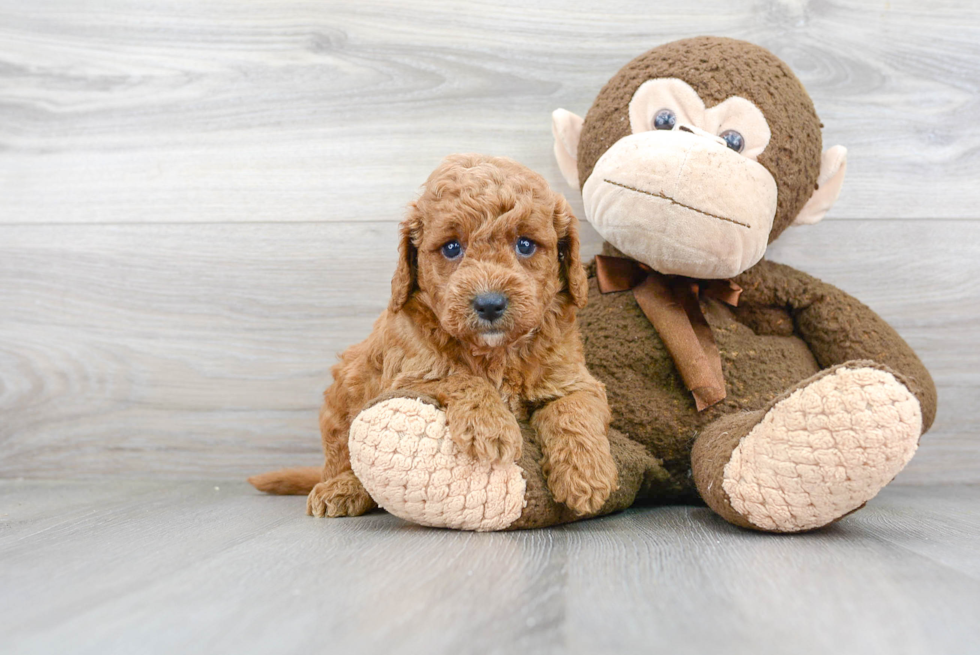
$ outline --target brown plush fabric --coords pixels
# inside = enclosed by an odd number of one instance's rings
[[[740,96],[753,102],[765,115],[772,133],[768,148],[757,160],[774,176],[778,190],[777,212],[769,241],[774,240],[793,221],[816,187],[822,147],[821,125],[810,98],[801,83],[788,66],[766,49],[743,41],[718,37],[696,37],[666,44],[653,49],[629,62],[604,86],[585,118],[578,149],[579,182],[583,187],[599,158],[618,140],[630,134],[628,106],[638,86],[647,80],[657,78],[678,78],[696,90],[709,108],[732,96]]]
[[[790,267],[764,260],[737,278],[738,283],[745,288],[746,297],[752,297],[752,306],[770,309],[780,307],[789,311],[797,336],[805,341],[822,369],[853,360],[870,360],[886,367],[900,378],[919,399],[923,415],[923,433],[930,428],[935,418],[937,399],[934,383],[928,371],[913,351],[890,325],[861,302],[837,288]]]
[[[733,280],[744,289],[736,311],[712,299],[701,303],[720,350],[728,395],[725,400],[699,414],[660,338],[630,293],[600,294],[590,265],[590,302],[579,315],[588,365],[595,376],[605,383],[613,415],[612,425],[662,460],[669,476],[649,491],[660,499],[694,497],[695,491],[691,471],[691,454],[695,438],[718,420],[737,412],[761,409],[822,369],[853,360],[871,360],[897,373],[921,402],[925,432],[935,415],[936,395],[931,376],[911,349],[887,323],[859,301],[840,290],[792,268],[764,260]]]
[[[642,268],[635,260],[598,255],[594,260],[596,277],[600,291],[604,293],[631,290],[640,307],[657,331],[687,387],[693,394],[699,411],[724,399],[725,393],[720,357],[713,335],[700,310],[700,295],[712,297],[735,307],[741,290],[727,280],[696,280],[675,276],[668,276]]]
[[[664,473],[644,487],[645,497],[663,502],[697,497],[696,478],[708,504],[730,522],[755,528],[734,510],[718,481],[740,440],[759,424],[774,401],[835,366],[861,361],[869,367],[888,369],[915,395],[921,407],[923,433],[935,417],[936,393],[929,373],[896,331],[864,305],[842,291],[794,269],[764,260],[731,280],[744,289],[736,309],[702,296],[700,304],[720,353],[727,397],[699,413],[662,339],[630,291],[600,294],[593,264],[590,268],[589,301],[578,315],[588,367],[605,384],[612,411],[612,426],[662,462]],[[816,188],[822,149],[821,125],[806,90],[785,63],[761,47],[727,38],[699,37],[658,46],[628,63],[602,89],[585,118],[577,150],[579,179],[583,188],[600,157],[616,142],[630,134],[629,104],[638,87],[649,79],[678,78],[692,87],[710,108],[735,95],[751,101],[763,112],[773,135],[758,161],[775,178],[778,196],[770,243],[791,224]],[[621,258],[623,254],[606,243],[602,254]]]
[[[759,411],[734,413],[721,417],[709,425],[700,435],[693,446],[692,457],[692,477],[700,492],[701,497],[710,508],[729,522],[741,527],[757,529],[748,519],[737,512],[732,506],[729,498],[722,486],[724,469],[741,439],[749,433],[765,415],[764,409]]]
[[[731,523],[756,528],[734,510],[720,485],[721,473],[741,439],[759,424],[774,401],[834,367],[859,361],[873,368],[889,369],[916,397],[921,405],[923,433],[932,424],[936,405],[935,387],[926,369],[894,329],[863,304],[842,291],[794,269],[764,260],[731,280],[744,289],[736,309],[702,296],[700,304],[720,353],[727,396],[721,402],[699,412],[657,330],[630,291],[600,294],[594,264],[590,266],[588,305],[578,315],[589,370],[605,384],[612,411],[612,426],[661,462],[663,475],[651,476],[640,495],[660,502],[696,498],[696,478],[708,504]],[[690,85],[710,108],[733,96],[747,98],[763,112],[773,135],[758,160],[776,180],[778,196],[770,243],[791,224],[816,188],[822,149],[821,125],[807,92],[786,64],[762,47],[726,38],[700,37],[658,46],[628,63],[602,88],[584,121],[577,151],[580,184],[584,186],[600,157],[616,142],[630,134],[629,103],[641,83],[656,78],[677,78]],[[602,254],[618,258],[624,256],[606,243]]]

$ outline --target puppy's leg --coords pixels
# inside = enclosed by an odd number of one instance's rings
[[[373,509],[377,506],[355,475],[352,470],[348,469],[328,480],[316,485],[307,498],[307,514],[316,517],[332,517],[359,516]]]
[[[542,469],[547,479],[548,487],[557,502],[563,503],[578,514],[592,514],[600,509],[613,491],[617,489],[617,469],[611,453],[607,434],[610,418],[610,411],[603,389],[596,383],[595,387],[573,392],[548,404],[536,412],[531,420],[543,453]]]
[[[445,407],[447,422],[451,438],[461,450],[479,461],[511,463],[521,457],[523,439],[520,428],[514,415],[504,403],[496,389],[484,378],[470,375],[456,374],[439,381],[418,383],[408,387],[412,391],[428,394]]]
[[[350,403],[350,399],[342,396],[343,392],[336,383],[325,393],[325,402],[320,414],[320,426],[325,459],[321,482],[312,489],[307,498],[307,515],[325,517],[357,516],[366,513],[377,506],[351,470],[348,442],[350,419],[345,409]]]

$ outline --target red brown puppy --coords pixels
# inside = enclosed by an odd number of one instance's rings
[[[420,198],[412,204],[400,230],[399,262],[392,281],[391,302],[366,340],[344,352],[333,370],[334,382],[325,393],[320,422],[325,460],[322,470],[290,469],[252,477],[250,483],[269,493],[308,493],[307,513],[317,516],[356,516],[374,508],[375,502],[352,471],[348,438],[353,418],[376,399],[392,395],[422,397],[444,408],[451,442],[474,461],[504,466],[521,457],[523,438],[519,421],[531,422],[553,498],[580,514],[598,510],[617,486],[617,473],[607,438],[609,411],[603,386],[587,372],[575,318],[587,295],[586,276],[580,260],[577,222],[563,197],[552,191],[540,176],[510,159],[458,154],[447,158],[428,178]]]

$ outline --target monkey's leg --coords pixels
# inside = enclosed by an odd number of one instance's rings
[[[923,417],[923,432],[929,429],[935,417],[937,404],[936,388],[930,374],[912,349],[887,322],[858,300],[838,288],[784,265],[764,260],[736,280],[747,290],[746,299],[757,304],[789,308],[795,331],[807,344],[820,366],[826,369],[858,360],[871,360],[895,373],[897,378],[918,398]]]
[[[774,532],[798,532],[822,527],[862,507],[900,472],[915,452],[922,429],[922,413],[918,399],[885,367],[869,362],[852,362],[823,371],[802,383],[763,410],[724,416],[705,428],[696,441],[691,455],[695,484],[706,503],[726,520],[743,527]]]
[[[381,507],[401,518],[427,526],[466,530],[489,531],[544,527],[583,518],[552,498],[541,468],[542,455],[530,427],[522,424],[524,444],[521,458],[516,462],[498,462],[478,461],[460,450],[449,435],[444,412],[435,400],[415,394],[399,395],[396,391],[361,412],[352,422],[349,445],[353,470],[372,497]],[[650,475],[662,473],[658,461],[648,455],[643,447],[610,430],[609,439],[612,454],[617,466],[620,486],[593,517],[629,507]]]

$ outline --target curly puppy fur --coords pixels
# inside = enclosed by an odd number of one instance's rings
[[[423,394],[437,400],[445,408],[450,434],[459,447],[477,459],[506,462],[520,458],[523,437],[517,421],[530,421],[543,452],[543,466],[553,497],[580,514],[595,513],[617,486],[617,474],[607,437],[610,414],[604,386],[587,371],[574,313],[587,302],[588,282],[580,260],[577,222],[564,198],[550,189],[542,177],[510,159],[457,154],[444,160],[428,179],[400,227],[399,261],[393,278],[391,302],[365,341],[346,350],[333,370],[334,382],[325,392],[320,422],[325,459],[323,470],[289,469],[249,478],[254,487],[272,493],[308,493],[307,513],[317,516],[359,516],[376,506],[351,470],[347,438],[352,419],[372,400],[389,391]],[[492,324],[480,317],[473,306],[476,296],[489,293],[504,295],[507,309]],[[515,245],[522,236],[537,246],[531,256],[519,254]],[[455,240],[462,246],[462,254],[450,260],[443,252],[443,245]]]

